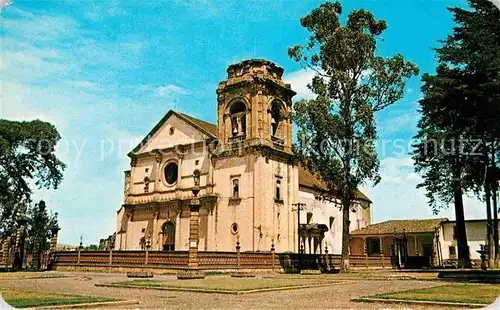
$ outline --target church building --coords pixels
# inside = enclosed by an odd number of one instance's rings
[[[234,251],[238,240],[242,251],[270,251],[272,246],[279,252],[298,252],[299,248],[308,253],[319,253],[328,248],[329,253],[341,253],[342,214],[339,208],[340,202],[333,198],[325,200],[320,198],[328,194],[322,181],[298,165],[292,150],[292,98],[296,93],[282,79],[284,70],[270,61],[253,59],[228,66],[228,79],[219,83],[217,91],[217,124],[212,124],[176,111],[169,111],[129,155],[131,162],[130,170],[125,172],[124,202],[117,213],[116,250],[142,250],[184,251],[189,249],[190,201],[194,198],[193,187],[199,189],[197,196],[201,204],[199,215],[199,251]],[[351,209],[351,230],[360,229],[370,224],[371,201],[358,191],[357,198]]]

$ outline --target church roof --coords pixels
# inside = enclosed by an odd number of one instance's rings
[[[299,165],[299,186],[307,187],[308,188],[319,191],[328,191],[326,183],[322,180],[319,176],[315,175],[305,168]],[[356,199],[361,200],[368,202],[372,202],[367,196],[360,191],[356,189],[355,196]]]
[[[391,220],[375,224],[370,225],[364,228],[352,231],[350,234],[353,235],[369,235],[388,234],[392,234],[396,233],[400,234],[404,232],[407,233],[430,233],[435,231],[435,228],[440,226],[442,222],[448,221],[448,218],[439,218],[435,219],[421,219],[399,220]]]
[[[198,119],[183,113],[178,113],[179,115],[192,124],[196,127],[201,128],[207,133],[209,133],[211,137],[216,138],[217,136],[218,130],[217,125]]]

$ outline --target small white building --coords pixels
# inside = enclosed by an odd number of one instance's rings
[[[476,251],[480,250],[480,245],[486,244],[486,234],[487,220],[466,220],[466,231],[470,254],[471,259],[479,261],[480,259],[480,254]],[[441,231],[442,231],[440,243],[441,243],[441,252],[444,259],[456,259],[458,256],[456,233],[456,221],[447,221],[442,223]]]

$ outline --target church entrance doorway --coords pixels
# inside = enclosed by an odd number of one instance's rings
[[[162,240],[163,250],[166,251],[175,251],[175,225],[173,222],[169,221],[162,225]]]

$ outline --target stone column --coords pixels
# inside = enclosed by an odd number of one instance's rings
[[[15,256],[14,269],[20,269],[23,267],[24,255],[25,233],[25,226],[27,222],[27,218],[25,214],[25,206],[24,206],[16,221],[18,225],[18,227],[16,237],[16,243],[15,250],[16,248]]]
[[[151,238],[151,249],[154,250],[157,248],[156,245],[158,242],[158,235],[157,231],[159,215],[159,210],[155,210],[154,214],[152,231]]]
[[[199,232],[199,213],[200,205],[198,199],[193,199],[193,200],[190,206],[190,228],[189,241],[188,264],[188,268],[193,269],[198,269],[198,254]]]
[[[58,238],[58,231],[61,229],[58,227],[53,227],[49,229],[51,230],[50,249],[50,253],[54,253],[56,250]]]
[[[3,241],[3,245],[2,249],[3,253],[2,261],[2,265],[5,269],[9,268],[9,252],[10,244],[11,232],[9,231],[8,230],[5,234],[5,238]]]
[[[363,247],[363,255],[366,256],[367,256],[368,253],[366,252],[368,252],[367,249],[368,251],[367,246],[367,239],[366,237],[362,237]]]
[[[132,234],[133,236],[132,230],[133,212],[131,211],[129,212],[128,212],[126,216],[128,217],[127,224],[127,229],[125,235],[125,250],[132,250],[133,248],[133,246],[131,240],[130,241]]]

